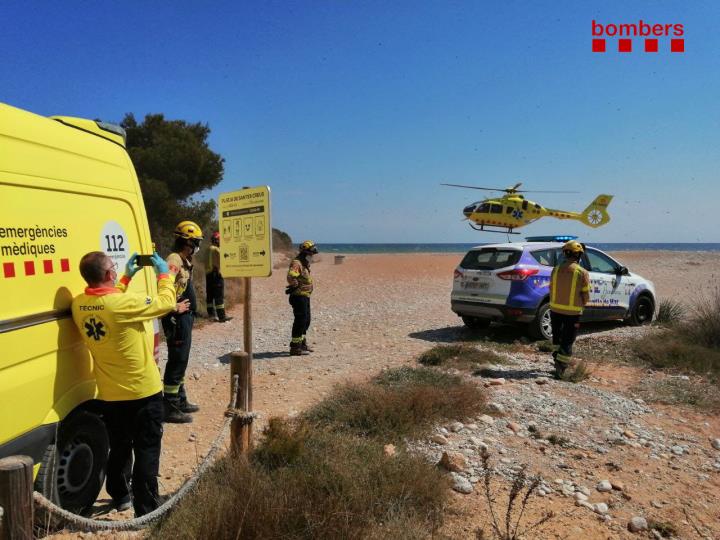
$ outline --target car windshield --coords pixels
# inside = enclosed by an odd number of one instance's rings
[[[516,264],[521,257],[521,251],[515,250],[505,250],[493,248],[486,248],[479,250],[471,250],[465,256],[460,265],[463,269],[470,270],[492,270],[509,266]]]

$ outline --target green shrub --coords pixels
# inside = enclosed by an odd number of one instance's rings
[[[382,442],[359,438],[343,433],[331,433],[301,421],[292,423],[274,419],[251,460],[222,459],[200,482],[194,494],[181,502],[176,510],[152,532],[152,537],[184,539],[211,538],[220,540],[281,538],[296,539],[424,538],[441,524],[448,493],[447,481],[438,469],[421,458],[401,452],[392,457],[385,456]],[[283,457],[280,449],[285,449],[289,452]]]
[[[676,324],[683,320],[686,316],[687,310],[684,304],[671,299],[661,299],[658,305],[658,309],[655,321],[661,324],[665,324],[669,325]]]
[[[441,366],[461,368],[466,368],[481,364],[505,364],[509,362],[506,357],[499,355],[493,351],[479,349],[473,346],[464,344],[457,345],[437,345],[421,354],[417,361],[424,366]]]
[[[312,423],[363,436],[379,438],[386,441],[399,441],[406,437],[416,435],[434,423],[446,419],[463,419],[477,413],[485,403],[485,393],[474,384],[464,381],[459,377],[429,369],[404,367],[385,371],[368,384],[349,384],[339,387],[327,398],[307,412],[304,417]]]

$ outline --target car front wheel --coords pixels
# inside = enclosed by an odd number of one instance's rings
[[[650,297],[644,295],[638,298],[632,308],[629,319],[630,324],[634,326],[638,326],[652,322],[654,311],[654,303]]]

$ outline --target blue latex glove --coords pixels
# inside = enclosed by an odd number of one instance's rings
[[[151,258],[156,275],[163,274],[169,274],[169,268],[167,263],[156,251],[151,257]]]
[[[138,255],[135,251],[130,257],[127,262],[125,268],[125,274],[128,278],[132,278],[141,268],[141,267],[137,265],[137,261]]]

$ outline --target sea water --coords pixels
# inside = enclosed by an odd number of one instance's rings
[[[463,253],[476,246],[496,242],[462,243],[326,243],[318,242],[318,247],[322,253],[344,253],[348,254],[363,253],[373,254],[392,253]],[[590,243],[590,245],[604,251],[677,251],[710,252],[720,251],[720,243]]]

